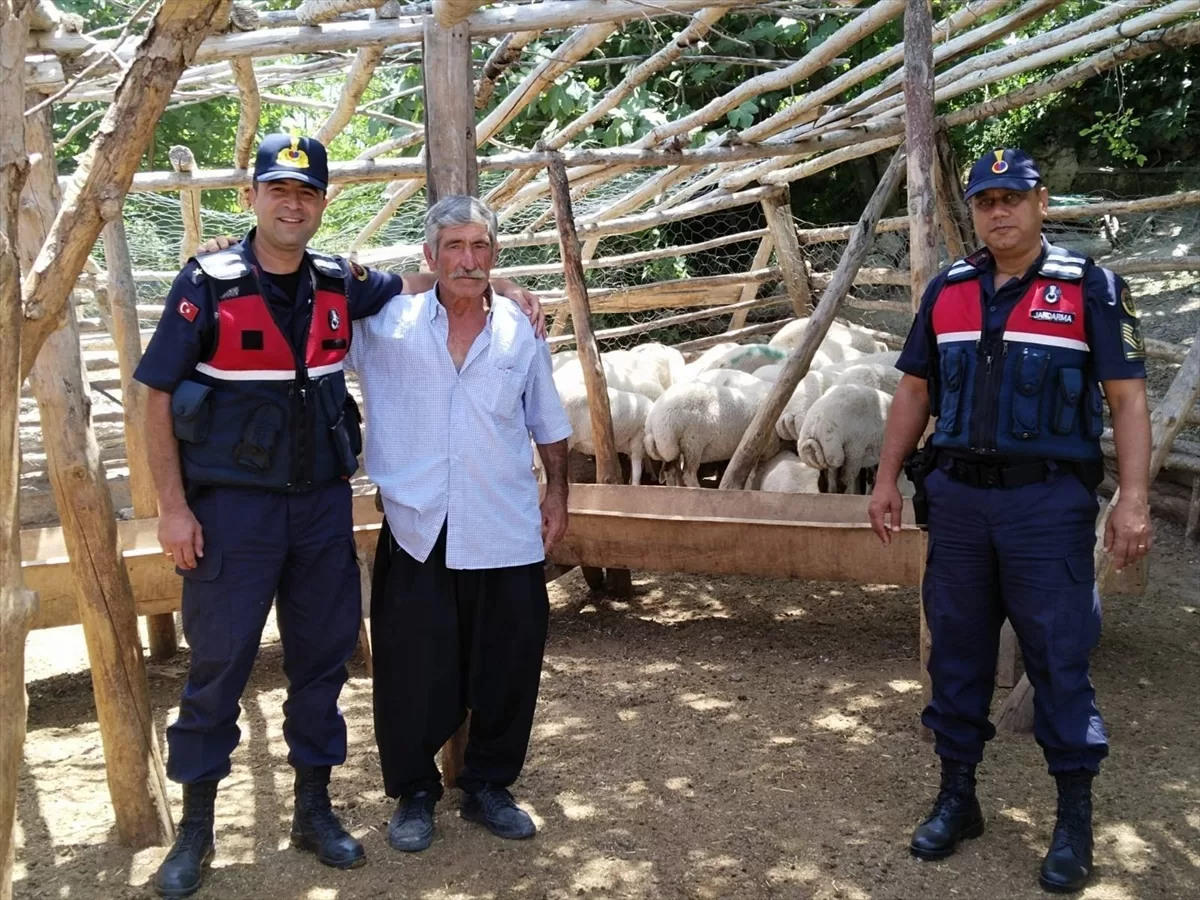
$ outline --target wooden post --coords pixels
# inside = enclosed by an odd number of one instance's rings
[[[596,482],[602,484],[619,484],[623,481],[616,447],[606,377],[598,345],[593,331],[583,266],[570,196],[570,188],[565,163],[557,153],[551,160],[548,171],[555,218],[560,238],[560,257],[563,265],[567,296],[574,325],[575,340],[586,388],[596,461]],[[605,589],[616,596],[631,596],[632,588],[629,570],[607,569],[605,576]]]
[[[932,680],[928,670],[932,644],[932,639],[925,611],[923,587],[928,549],[928,533],[922,530],[919,561],[918,594],[919,620],[919,678],[922,690],[922,710],[930,704],[932,697]],[[933,731],[922,725],[920,731],[923,740],[933,742]]]
[[[1175,437],[1184,426],[1187,413],[1193,408],[1200,393],[1200,331],[1198,331],[1188,352],[1162,401],[1152,412],[1150,418],[1152,447],[1148,483],[1152,484],[1170,453]],[[1014,731],[1029,731],[1033,724],[1033,690],[1026,674],[1007,698],[996,719],[996,727]],[[1100,517],[1096,527],[1097,540],[1094,556],[1094,567],[1097,588],[1102,594],[1113,571],[1111,554],[1104,549],[1103,539],[1108,519],[1118,502],[1120,493],[1118,488]]]
[[[433,17],[426,15],[423,24],[424,45],[423,60],[425,111],[425,152],[427,204],[431,207],[441,197],[458,194],[476,195],[478,190],[478,169],[476,159],[475,113],[469,29],[464,21],[449,29],[439,26]],[[451,739],[442,747],[440,757],[443,781],[447,788],[455,786],[463,767],[470,722],[469,716]]]
[[[115,99],[102,120],[96,137],[72,179],[72,186],[32,267],[26,273],[21,284],[25,315],[22,332],[21,377],[27,376],[43,342],[61,323],[69,295],[86,262],[90,249],[107,221],[120,214],[120,200],[128,190],[137,167],[179,77],[206,36],[227,23],[231,0],[164,0],[131,63],[127,66]]]
[[[774,242],[771,231],[762,237],[753,261],[752,270],[764,269],[769,263],[771,254],[774,249]],[[757,298],[762,283],[756,282],[743,286],[738,302],[747,303]],[[727,331],[736,331],[744,327],[749,309],[736,310],[732,315],[730,324]],[[801,266],[804,271],[807,284],[807,270],[802,261]]]
[[[1016,670],[1020,652],[1019,645],[1011,622],[1007,618],[1001,628],[998,651],[998,659],[995,680],[996,686],[1007,689],[1013,687],[1017,682]]]
[[[932,42],[932,18],[929,0],[907,0],[904,18],[904,94],[906,110],[907,182],[910,246],[911,303],[914,314],[918,308],[924,291],[938,270],[935,174],[936,150],[935,146],[934,81]]]
[[[124,439],[129,472],[129,482],[134,514],[136,518],[152,518],[158,515],[156,492],[151,475],[148,451],[144,437],[146,388],[132,377],[142,354],[137,308],[137,300],[123,218],[117,217],[106,225],[103,233],[108,277],[106,291],[111,310],[111,334],[117,351],[121,380]],[[145,617],[151,658],[164,659],[174,655],[178,648],[174,613],[163,613]]]
[[[24,683],[25,641],[38,605],[37,595],[25,589],[21,566],[19,498],[20,456],[18,421],[21,388],[20,365],[22,308],[17,244],[19,199],[29,166],[22,121],[24,108],[24,50],[29,32],[30,12],[26,0],[0,0],[0,900],[11,900],[15,845],[16,802],[27,720],[27,696]]]
[[[261,112],[261,96],[254,71],[252,59],[245,57],[236,57],[229,62],[239,94],[239,120],[235,139],[234,168],[248,170],[251,164]],[[249,187],[244,184],[238,187],[238,197],[241,208],[246,210],[250,209]]]
[[[449,29],[440,27],[430,15],[424,19],[424,54],[423,58],[426,146],[425,156],[428,204],[432,206],[440,197],[455,194],[475,195],[478,191],[478,170],[476,160],[475,114],[469,30],[464,21]]]
[[[202,233],[201,210],[201,191],[197,189],[181,189],[179,193],[183,231],[179,254],[179,261],[181,268],[194,255],[199,245]],[[181,145],[171,146],[168,154],[171,165],[176,172],[192,174],[196,169],[194,156],[190,148]]]
[[[808,316],[813,304],[811,286],[802,250],[797,237],[791,211],[790,192],[785,186],[782,190],[763,200],[762,205],[787,290],[792,302],[793,312],[798,319]]]
[[[1200,473],[1193,477],[1191,494],[1189,502],[1186,524],[1184,534],[1186,538],[1196,536],[1200,525]]]
[[[961,259],[968,255],[974,243],[972,227],[963,197],[963,191],[954,155],[945,131],[939,128],[936,136],[938,217],[948,252],[952,259]]]
[[[905,153],[902,145],[897,150],[851,234],[847,247],[806,328],[803,339],[790,354],[778,379],[748,428],[727,468],[720,485],[721,489],[742,489],[774,431],[775,424],[795,389],[808,370],[819,345],[826,335],[834,319],[839,305],[848,293],[874,239],[876,224],[903,177]]]
[[[91,408],[73,303],[66,306],[66,324],[47,339],[28,378],[38,404],[48,468],[70,561],[89,658],[109,789],[120,842],[135,849],[168,841],[173,835],[164,773],[153,719],[132,591],[118,541],[115,513],[91,420]],[[40,154],[26,189],[33,208],[51,212],[57,203],[53,152]],[[21,256],[30,261],[42,245],[48,221],[26,218],[21,236]],[[26,119],[27,143],[51,147],[49,111]]]

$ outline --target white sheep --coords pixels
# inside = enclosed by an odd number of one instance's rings
[[[833,384],[858,384],[880,390],[891,395],[895,394],[901,379],[904,374],[893,365],[874,363],[865,363],[860,362],[847,367],[836,374]]]
[[[609,388],[608,393],[616,450],[629,456],[631,464],[631,484],[640,484],[645,450],[644,438],[646,421],[653,402],[643,395]],[[589,406],[586,391],[580,385],[580,389],[559,395],[573,430],[568,442],[569,448],[594,456],[595,451]]]
[[[799,493],[819,493],[820,470],[808,466],[796,454],[789,451],[781,451],[756,469],[749,488],[770,492]]]
[[[887,348],[870,335],[860,330],[853,329],[838,321],[833,321],[822,342],[820,349],[827,350],[826,344],[838,344],[864,354],[874,353]],[[805,317],[788,322],[769,342],[770,346],[790,352],[801,343],[807,326],[810,320]]]
[[[671,387],[655,402],[646,421],[645,442],[648,456],[666,463],[678,463],[685,485],[699,487],[698,471],[701,463],[724,461],[730,459],[758,409],[770,390],[770,385],[760,381],[758,387],[739,388],[715,386],[698,381],[688,381]],[[778,446],[774,437],[766,452],[773,454]]]
[[[719,387],[748,388],[753,389],[761,387],[765,383],[769,383],[753,374],[733,369],[715,368],[701,373],[695,380]]]
[[[686,366],[686,378],[694,379],[704,372],[716,368],[733,369],[749,373],[765,365],[783,362],[787,355],[785,351],[762,344],[753,344],[743,345],[724,343],[711,348],[696,360]]]
[[[809,371],[794,391],[775,425],[775,431],[782,440],[796,441],[803,422],[809,410],[831,385],[833,377],[824,369]]]
[[[673,347],[654,342],[634,346],[628,352],[641,359],[648,359],[653,360],[657,368],[664,390],[673,384],[683,379],[686,364],[682,353]]]
[[[566,364],[572,362],[578,358],[578,351],[574,350],[561,350],[552,353],[551,358],[553,371],[557,371]]]
[[[829,470],[829,488],[836,493],[839,485],[845,486],[846,493],[859,493],[858,481],[861,470],[877,466],[883,441],[884,427],[892,399],[890,395],[872,388],[852,384],[833,386],[812,405],[804,419],[797,438],[798,455],[810,467]]]
[[[639,360],[631,354],[625,353],[619,355],[601,354],[608,388],[641,394],[652,400],[657,399],[664,390],[657,366],[653,360]],[[584,384],[581,360],[575,359],[565,364],[552,374],[560,397],[583,389]]]

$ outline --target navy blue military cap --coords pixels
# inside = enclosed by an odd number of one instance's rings
[[[1041,175],[1031,156],[1022,149],[996,149],[985,154],[971,168],[963,199],[968,199],[982,191],[996,188],[1023,191],[1032,190],[1041,179]]]
[[[314,138],[293,136],[282,134],[267,135],[260,144],[257,152],[254,170],[255,182],[290,179],[301,181],[324,192],[328,187],[328,166],[326,148]]]

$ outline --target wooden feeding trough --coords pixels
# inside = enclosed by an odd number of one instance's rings
[[[716,491],[700,488],[581,484],[572,485],[569,530],[552,555],[558,564],[716,575],[737,575],[880,584],[919,585],[926,537],[913,522],[907,505],[901,530],[887,547],[882,546],[867,522],[868,497],[824,494],[787,494],[752,491]]]

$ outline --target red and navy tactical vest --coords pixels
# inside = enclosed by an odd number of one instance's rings
[[[1103,398],[1090,364],[1083,279],[1090,260],[1069,250],[1050,245],[1037,275],[1009,313],[1002,333],[985,334],[986,311],[979,280],[986,257],[978,253],[950,267],[929,314],[937,344],[937,368],[930,380],[931,409],[937,420],[931,444],[941,449],[1057,460],[1083,461],[1100,460]]]
[[[211,353],[173,393],[172,408],[186,485],[252,485],[269,490],[300,491],[352,475],[357,467],[358,438],[356,421],[347,422],[348,404],[342,364],[351,340],[345,269],[340,260],[311,253],[305,274],[312,282],[311,315],[302,359],[298,355],[276,321],[252,266],[240,246],[194,259],[207,278],[215,312],[215,340]]]

